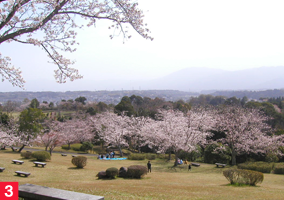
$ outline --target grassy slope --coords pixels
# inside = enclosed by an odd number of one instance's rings
[[[146,161],[132,161],[128,160],[120,161],[109,161],[97,160],[96,157],[88,157],[88,165],[83,169],[76,169],[71,163],[71,154],[64,158],[59,154],[53,154],[52,160],[48,162],[45,168],[35,167],[31,160],[27,160],[23,159],[26,162],[22,165],[12,164],[11,160],[16,159],[22,159],[18,153],[13,153],[7,150],[5,151],[0,151],[0,167],[7,168],[0,175],[1,182],[10,181],[17,182],[21,185],[27,183],[86,193],[103,196],[107,199],[202,199],[223,200],[232,199],[283,199],[284,193],[284,175],[265,174],[263,183],[255,187],[241,187],[229,186],[228,182],[222,174],[223,169],[214,167],[216,165],[202,164],[199,168],[193,167],[191,172],[188,172],[186,168],[182,170],[178,169],[177,172],[167,168],[173,164],[162,161],[152,161],[152,173],[150,173],[140,180],[131,179],[99,180],[95,177],[97,173],[111,167],[129,166],[135,164],[146,165]],[[31,172],[31,175],[27,178],[15,176],[15,170]]]

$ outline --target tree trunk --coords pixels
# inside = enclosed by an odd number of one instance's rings
[[[117,147],[119,147],[120,157],[124,156],[123,155],[122,151],[120,146]]]
[[[13,146],[11,146],[11,148],[13,152],[17,151],[16,148],[15,150]]]
[[[171,158],[171,152],[169,152],[169,157],[168,159],[170,162]]]
[[[21,152],[24,148],[26,145],[22,145],[22,147],[17,151],[20,152]]]
[[[232,164],[233,166],[236,165],[236,153],[234,148],[232,148]]]
[[[180,152],[175,152],[175,158],[174,167],[176,167],[178,165],[179,153]]]

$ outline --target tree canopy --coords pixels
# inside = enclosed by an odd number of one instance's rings
[[[143,11],[139,9],[137,1],[133,0],[107,0],[103,1],[93,0],[44,0],[10,0],[0,2],[0,44],[7,42],[17,42],[25,44],[30,44],[41,47],[46,52],[48,56],[58,68],[55,72],[55,78],[60,83],[64,83],[66,79],[73,80],[82,78],[77,69],[70,67],[74,62],[64,57],[61,52],[75,52],[77,43],[76,40],[77,30],[85,25],[90,26],[94,26],[99,19],[114,22],[109,28],[122,34],[124,38],[130,38],[128,30],[129,25],[138,33],[143,37],[147,39],[154,39],[148,35],[149,30],[143,20],[144,16]],[[20,69],[12,66],[10,57],[0,53],[0,74],[3,80],[7,80],[15,86],[23,87],[25,82],[21,74]],[[77,20],[79,16],[84,20]]]

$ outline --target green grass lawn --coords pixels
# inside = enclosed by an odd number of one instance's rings
[[[98,180],[96,174],[100,171],[104,171],[110,167],[114,167],[118,168],[137,164],[146,166],[147,160],[141,161],[129,161],[131,160],[115,161],[97,160],[96,157],[89,156],[87,166],[83,169],[78,169],[73,166],[71,162],[72,156],[61,157],[61,154],[53,153],[51,161],[46,162],[45,168],[35,167],[31,159],[22,159],[19,153],[14,153],[9,150],[0,150],[0,167],[5,167],[6,169],[0,173],[0,178],[1,182],[19,182],[19,185],[27,183],[79,192],[103,196],[107,199],[189,199],[210,199],[215,200],[247,199],[249,200],[262,199],[272,200],[283,199],[284,195],[284,175],[264,174],[264,182],[254,187],[250,186],[244,186],[240,187],[228,185],[228,182],[222,174],[223,168],[217,168],[213,165],[200,163],[201,167],[192,167],[192,171],[188,172],[187,168],[174,170],[167,168],[173,165],[173,162],[167,162],[160,160],[152,161],[152,173],[148,173],[143,179],[125,179],[119,178],[111,180]],[[14,172],[18,170],[32,173],[29,177],[18,177]],[[11,164],[13,159],[23,160],[25,163],[22,165]]]

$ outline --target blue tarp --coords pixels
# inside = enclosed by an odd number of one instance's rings
[[[100,158],[100,160],[126,160],[128,158]]]

